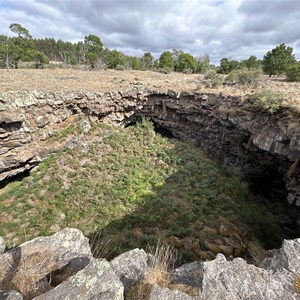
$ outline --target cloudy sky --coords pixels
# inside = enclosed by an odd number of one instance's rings
[[[37,38],[50,37],[71,41],[83,40],[85,35],[92,34],[98,35],[108,48],[120,50],[126,54],[142,56],[144,52],[150,51],[154,56],[158,57],[162,51],[176,48],[197,56],[207,53],[215,64],[223,57],[238,59],[247,58],[253,54],[260,58],[269,50],[282,42],[293,47],[297,58],[300,59],[300,0],[0,0],[0,34],[11,34],[8,28],[11,23],[18,23],[27,28],[32,36]]]

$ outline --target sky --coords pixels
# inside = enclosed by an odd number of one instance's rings
[[[99,36],[107,48],[119,50],[128,55],[142,56],[146,52],[151,52],[157,59],[163,51],[175,49],[182,50],[196,56],[209,55],[213,63],[218,64],[221,58],[225,57],[238,60],[245,59],[252,55],[262,58],[265,53],[282,43],[293,47],[296,58],[300,60],[300,0],[0,0],[0,34],[14,35],[9,29],[10,23],[18,23],[27,29],[34,38],[52,37],[73,42],[82,41],[85,35],[92,34]]]

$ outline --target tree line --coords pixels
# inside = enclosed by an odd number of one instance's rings
[[[98,36],[92,34],[85,36],[83,40],[75,43],[51,38],[36,39],[31,36],[28,30],[18,23],[12,23],[8,28],[17,36],[0,35],[0,67],[5,68],[19,68],[26,62],[31,63],[24,66],[41,68],[50,63],[59,63],[65,66],[82,65],[97,69],[109,68],[123,70],[123,69],[142,70],[157,70],[166,73],[173,71],[188,73],[205,73],[209,70],[213,69],[222,74],[228,74],[234,70],[243,69],[261,69],[270,76],[288,73],[295,80],[300,80],[300,63],[296,61],[292,47],[281,44],[265,54],[262,61],[252,54],[248,59],[239,61],[226,58],[222,58],[218,67],[211,64],[209,55],[205,54],[197,57],[183,51],[175,49],[171,51],[163,51],[158,59],[155,59],[150,52],[144,53],[143,57],[129,56],[117,50],[111,50],[106,47]]]

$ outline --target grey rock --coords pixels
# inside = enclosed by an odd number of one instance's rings
[[[150,295],[149,300],[185,300],[200,299],[197,297],[192,297],[187,294],[180,291],[168,289],[169,288],[164,288],[157,285],[154,285],[152,288]]]
[[[0,236],[0,254],[3,254],[6,248],[6,244],[4,239]]]
[[[88,133],[91,128],[91,125],[89,121],[85,119],[83,120],[81,120],[80,123],[82,129],[85,134]]]
[[[260,300],[274,300],[299,299],[294,286],[293,285],[293,278],[292,274],[287,272],[281,273],[271,273],[265,270],[252,265],[247,264],[243,259],[239,258],[235,259],[232,261],[227,261],[224,255],[218,254],[216,259],[210,262],[203,262],[203,279],[201,299],[210,300],[220,299],[225,300],[251,299]]]
[[[85,268],[56,287],[48,292],[33,299],[36,300],[62,300],[60,299],[69,300],[80,300],[84,299],[87,300],[91,299],[108,300],[122,300],[124,289],[121,282],[112,269],[109,263],[105,260],[92,259],[92,260]]]
[[[284,240],[281,249],[276,250],[272,258],[268,258],[263,261],[260,266],[268,270],[276,271],[285,269],[294,274],[300,275],[300,261],[299,257],[300,253],[300,238],[292,240]]]
[[[172,275],[172,281],[175,283],[183,284],[199,288],[202,286],[203,274],[203,263],[201,262],[195,262],[191,263],[185,264],[180,267],[176,269]]]
[[[42,293],[49,288],[49,284],[46,279],[47,275],[66,266],[73,260],[80,257],[91,257],[92,255],[88,241],[78,229],[66,228],[49,237],[42,237],[36,238],[0,255],[0,285],[6,289],[8,286],[18,290],[24,289],[23,294],[32,296],[32,291]]]
[[[48,119],[45,115],[41,115],[43,116],[38,116],[36,119],[36,123],[39,128],[45,127],[50,121]]]
[[[11,290],[0,290],[0,299],[3,300],[22,300],[23,298],[23,296],[19,293],[17,291]]]
[[[131,250],[120,255],[113,259],[110,263],[113,269],[119,277],[123,284],[125,289],[125,292],[137,282],[145,276],[149,272],[148,256],[144,250],[138,248]]]

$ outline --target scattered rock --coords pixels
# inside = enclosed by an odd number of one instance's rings
[[[0,299],[20,300],[24,298],[37,300],[86,299],[121,300],[129,289],[140,282],[148,273],[151,269],[150,258],[153,258],[143,250],[135,249],[119,255],[109,263],[104,259],[96,259],[92,257],[90,248],[87,240],[79,230],[67,228],[52,236],[37,238],[0,255]],[[218,299],[227,300],[253,299],[258,300],[289,299],[293,300],[300,299],[298,284],[294,279],[300,274],[300,239],[285,241],[280,249],[275,251],[273,257],[265,260],[262,264],[263,268],[248,264],[241,257],[228,262],[223,254],[218,254],[215,260],[204,262],[200,261],[183,265],[171,274],[171,281],[167,288],[159,286],[156,282],[141,285],[149,295],[150,299],[179,299],[185,300],[194,299],[213,300]]]

